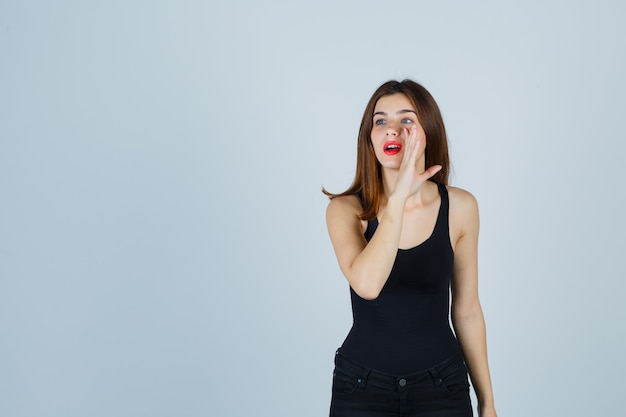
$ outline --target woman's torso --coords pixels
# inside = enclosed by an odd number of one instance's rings
[[[454,257],[453,249],[450,240],[448,191],[444,185],[438,185],[440,202],[435,225],[429,237],[421,243],[408,249],[399,249],[390,275],[378,298],[365,301],[350,288],[354,321],[351,329],[341,348],[342,353],[356,362],[373,369],[395,375],[406,375],[432,366],[459,351],[459,345],[449,325],[450,287]],[[378,225],[377,218],[368,222],[364,237],[369,241],[375,232]]]

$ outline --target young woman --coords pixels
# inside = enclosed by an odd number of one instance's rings
[[[324,191],[331,199],[327,209],[327,226],[339,265],[350,286],[354,322],[349,334],[336,353],[330,412],[331,417],[375,416],[473,416],[469,394],[468,371],[478,399],[478,412],[481,417],[496,417],[487,357],[485,325],[478,295],[477,246],[479,223],[477,202],[471,194],[461,189],[448,186],[449,160],[444,124],[437,104],[425,88],[411,80],[386,82],[376,90],[366,107],[359,131],[356,175],[353,183],[344,193],[334,194]],[[454,333],[449,325],[450,289],[452,294],[451,313]]]

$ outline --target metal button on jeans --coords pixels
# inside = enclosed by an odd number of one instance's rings
[[[398,382],[400,386],[400,387],[404,387],[406,384],[406,380],[403,378],[398,381]]]

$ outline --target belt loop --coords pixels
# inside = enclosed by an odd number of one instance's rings
[[[439,374],[437,368],[435,367],[433,367],[429,369],[429,373],[430,373],[434,383],[437,386],[441,385],[443,381]]]
[[[359,386],[363,389],[365,389],[367,382],[371,369],[367,368],[364,368],[361,376],[358,381],[359,382]]]

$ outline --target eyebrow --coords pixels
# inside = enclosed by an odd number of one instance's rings
[[[415,111],[413,110],[408,109],[404,109],[397,112],[395,113],[398,114],[413,113],[417,115]],[[380,111],[374,113],[373,116],[379,115],[383,115],[385,116],[388,114],[385,112]]]

